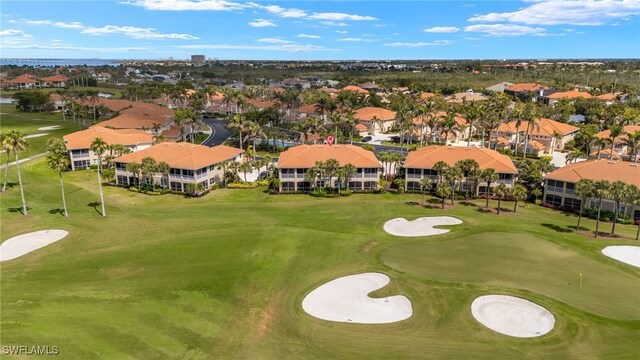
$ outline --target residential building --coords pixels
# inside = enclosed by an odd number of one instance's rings
[[[223,161],[242,161],[242,150],[222,145],[211,147],[183,142],[179,143],[164,142],[139,151],[114,158],[117,184],[137,186],[141,181],[147,184],[155,183],[173,190],[184,192],[187,184],[202,184],[205,190],[210,189],[213,185],[222,181],[224,175],[219,166]],[[168,174],[155,173],[152,177],[143,179],[139,178],[139,174],[134,174],[126,170],[126,165],[133,162],[140,163],[146,157],[152,158],[157,162],[164,162],[168,164],[170,169]]]
[[[371,82],[367,82],[359,85],[359,87],[367,91],[372,91],[376,92],[380,90],[380,88],[378,84],[377,85],[375,81]]]
[[[120,144],[130,151],[135,152],[151,147],[153,142],[152,135],[145,132],[133,129],[122,129],[116,130],[99,126],[94,126],[84,130],[65,135],[63,138],[70,157],[72,170],[85,169],[98,164],[98,158],[91,149],[91,144],[96,138],[100,138],[110,145]]]
[[[481,94],[470,91],[466,91],[468,92],[456,93],[451,95],[445,98],[446,101],[452,103],[459,103],[477,101],[482,101],[487,99],[487,97]]]
[[[364,95],[369,95],[369,91],[366,90],[358,86],[354,85],[349,85],[342,88],[341,91],[349,91]]]
[[[544,197],[544,202],[556,206],[561,206],[573,209],[580,209],[582,202],[581,197],[575,193],[577,182],[582,179],[589,179],[594,181],[605,180],[611,182],[620,181],[640,187],[640,164],[620,161],[612,161],[604,159],[595,159],[577,163],[569,164],[548,174],[545,178]],[[622,203],[619,212],[632,216],[636,219],[640,219],[640,205]],[[604,199],[602,208],[605,210],[614,211],[615,203],[609,199]],[[585,204],[586,208],[598,207],[598,199],[588,198]]]
[[[502,82],[485,88],[486,90],[494,92],[504,92],[504,90],[508,87],[515,85],[515,84],[507,82]]]
[[[361,124],[366,126],[370,135],[375,135],[382,132],[385,132],[395,125],[396,112],[378,107],[365,107],[355,111],[354,118]]]
[[[578,98],[584,98],[588,99],[593,97],[592,95],[586,92],[582,92],[577,90],[570,90],[572,91],[560,92],[556,92],[547,95],[541,96],[541,100],[548,105],[552,105],[556,102],[561,99],[565,99],[574,100]]]
[[[413,139],[419,141],[421,136],[425,138],[430,142],[453,143],[459,143],[461,140],[466,139],[472,134],[475,129],[469,127],[465,118],[459,114],[455,114],[454,119],[456,123],[455,127],[451,129],[446,140],[445,137],[447,136],[446,132],[442,130],[440,125],[447,115],[446,111],[439,111],[433,115],[427,115],[414,118],[412,122],[414,126],[411,135]],[[435,128],[431,129],[428,124],[429,116],[433,116],[437,116],[437,122]]]
[[[62,87],[66,87],[70,79],[66,77],[57,74],[52,76],[44,77],[39,78],[33,75],[29,74],[23,74],[13,79],[5,80],[3,82],[3,86],[10,90],[16,89],[18,90],[42,88],[49,88],[53,87],[57,88]]]
[[[40,78],[41,83],[41,87],[45,87],[61,88],[66,87],[70,79],[70,78],[57,74],[56,75],[45,77]]]
[[[489,186],[493,187],[503,183],[509,187],[513,187],[518,171],[512,161],[508,156],[501,154],[494,150],[472,146],[473,147],[439,146],[427,146],[408,153],[403,165],[403,170],[405,174],[406,184],[406,190],[421,190],[420,180],[427,177],[436,183],[439,179],[437,171],[433,168],[437,162],[442,161],[450,166],[454,166],[459,160],[474,159],[479,165],[479,169],[483,170],[490,168],[495,170],[500,178]],[[471,181],[467,182],[465,173],[465,179],[462,181],[461,190],[466,190],[465,186],[474,193],[486,194],[487,192],[492,193],[486,182],[481,182],[475,183]]]
[[[505,87],[503,92],[508,95],[520,98],[522,101],[537,102],[539,97],[553,93],[555,90],[550,89],[541,85],[538,83],[520,83]]]
[[[151,133],[156,134],[160,133],[164,130],[170,129],[174,122],[174,113],[171,109],[150,103],[134,102],[117,99],[99,99],[96,106],[102,107],[119,116],[98,123],[97,125],[103,127],[108,127],[116,129],[135,129],[144,130]],[[90,105],[87,101],[84,105]]]
[[[206,59],[205,55],[191,55],[191,62],[197,64],[204,64],[206,60]]]
[[[546,118],[541,118],[535,121],[536,126],[529,129],[528,153],[534,153],[540,155],[544,153],[550,154],[554,151],[559,151],[563,150],[566,143],[574,139],[579,129],[578,127]],[[497,130],[498,136],[498,140],[503,142],[504,146],[514,149],[517,147],[520,152],[524,149],[525,137],[529,125],[527,121],[523,121],[517,129],[515,120],[510,122],[500,124]],[[491,134],[491,141],[496,141],[495,134]],[[520,142],[516,144],[516,139]]]
[[[614,158],[621,158],[629,159],[636,149],[630,149],[627,145],[624,140],[627,139],[627,134],[631,134],[640,130],[640,125],[628,125],[623,127],[623,131],[619,136],[615,138],[613,144]],[[610,130],[604,130],[595,134],[594,137],[597,138],[607,140],[607,144],[603,150],[597,146],[591,147],[591,156],[602,157],[609,157],[611,153],[611,145],[610,138],[611,134]]]
[[[310,88],[311,86],[311,82],[307,80],[295,79],[286,79],[282,81],[281,82],[281,86],[286,89],[287,88],[297,88],[301,90],[305,90]]]
[[[360,147],[353,145],[300,145],[289,148],[280,154],[278,161],[278,173],[280,181],[280,191],[309,191],[312,187],[311,180],[306,177],[307,172],[314,167],[317,161],[325,162],[329,159],[336,159],[341,166],[351,164],[356,167],[356,174],[352,175],[347,184],[347,189],[355,191],[375,190],[382,172],[382,165],[373,152],[365,150]],[[329,178],[325,176],[317,179],[316,186],[321,187],[328,186]],[[332,187],[338,187],[337,180],[334,175]]]

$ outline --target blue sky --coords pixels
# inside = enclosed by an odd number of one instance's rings
[[[2,1],[0,20],[0,57],[42,58],[185,59],[191,54],[204,54],[209,58],[270,60],[379,59],[465,59],[640,58],[640,0],[604,0],[446,1],[291,1],[177,0],[65,1]]]

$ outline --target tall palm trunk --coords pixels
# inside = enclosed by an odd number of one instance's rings
[[[59,177],[61,188],[62,197],[64,214],[65,217],[68,217],[68,213],[67,208],[63,182],[62,173],[63,172],[59,171]]]
[[[502,195],[498,196],[498,201],[497,214],[500,214],[501,206],[501,200],[502,196],[500,196]]]
[[[485,130],[485,128],[483,127],[482,126],[481,142],[481,148],[484,148]]]
[[[19,157],[17,153],[15,155],[16,160],[16,164],[19,182],[21,196],[22,202],[23,214],[24,216],[28,215],[26,202],[23,187],[23,183],[22,183],[20,167],[19,162]]]
[[[98,178],[99,188],[101,203],[102,216],[105,217],[106,217],[106,213],[104,201],[102,185],[101,178],[101,160],[99,157],[98,170]]]
[[[527,155],[528,146],[529,136],[529,132],[527,128],[527,131],[525,135],[525,140],[523,152],[523,159],[526,159]]]
[[[579,216],[576,228],[576,230],[580,230],[580,224],[583,211],[584,205],[584,201],[585,203],[586,199],[582,199],[584,200],[581,202],[580,212],[579,210]]]
[[[615,235],[615,229],[618,217],[619,207],[619,202],[616,202],[614,209],[614,220],[613,222],[611,234],[614,235]]]
[[[4,177],[4,181],[3,185],[2,192],[6,191],[8,179],[9,158],[10,152],[11,151],[7,150],[6,153],[7,160],[6,160]]]
[[[519,130],[518,132],[516,128],[516,140],[514,154],[516,158],[518,154],[518,152],[517,147],[519,143]],[[525,151],[526,153],[526,148]]]
[[[597,239],[598,235],[600,218],[602,203],[602,198],[600,198],[599,201],[599,205],[597,215],[595,232],[595,236]]]

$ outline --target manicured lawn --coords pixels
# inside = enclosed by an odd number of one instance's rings
[[[115,98],[120,98],[122,94],[123,90],[118,88],[104,87],[89,87],[75,86],[71,86],[66,89],[69,91],[83,91],[92,90],[97,91],[101,93],[110,94]],[[11,97],[17,90],[7,91],[3,90],[1,93],[2,97]],[[36,90],[44,91],[52,93],[57,90],[54,88],[45,88],[43,89],[38,89]]]
[[[640,355],[637,340],[640,324],[638,309],[640,270],[600,255],[601,248],[614,244],[639,245],[636,241],[620,239],[596,239],[572,232],[577,218],[530,204],[500,216],[481,212],[481,206],[459,204],[446,210],[419,208],[420,195],[360,195],[331,199],[318,199],[303,195],[268,196],[260,190],[217,190],[198,200],[174,195],[148,196],[113,187],[104,187],[108,217],[102,218],[90,204],[99,200],[95,171],[65,173],[70,218],[48,212],[61,206],[57,177],[40,159],[24,166],[25,190],[31,211],[27,218],[12,210],[20,205],[17,186],[0,195],[2,240],[34,230],[65,229],[71,234],[59,242],[2,265],[0,283],[2,320],[0,331],[3,345],[58,345],[64,359],[213,359],[375,359],[524,359],[637,359]],[[373,295],[403,294],[411,299],[415,315],[407,321],[387,325],[361,325],[326,322],[307,315],[300,306],[305,295],[320,284],[337,277],[367,271],[386,272],[392,279],[391,284]],[[475,297],[493,292],[525,297],[548,308],[556,318],[555,330],[544,337],[528,339],[511,338],[486,329],[472,318],[469,307]],[[382,231],[383,222],[396,217],[414,218],[442,214],[453,215],[465,221],[447,234],[426,238],[397,238]],[[617,226],[621,235],[635,236],[634,226]],[[583,289],[577,288],[578,272],[584,272]],[[582,225],[593,230],[594,222],[588,220]]]
[[[14,130],[19,130],[28,135],[47,133],[46,136],[35,137],[27,139],[29,143],[29,150],[19,154],[20,158],[24,158],[41,153],[46,152],[46,142],[49,138],[54,137],[60,138],[69,133],[80,130],[79,125],[72,122],[71,118],[67,118],[66,122],[62,122],[62,113],[30,112],[25,112],[17,111],[14,105],[8,104],[2,104],[0,107],[0,114],[2,131]],[[38,130],[39,127],[60,126],[60,128],[52,130]],[[0,153],[0,164],[6,163],[6,153]],[[9,159],[10,162],[15,160],[15,155],[11,153]]]

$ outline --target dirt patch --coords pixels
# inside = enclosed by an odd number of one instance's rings
[[[363,247],[362,251],[364,252],[362,253],[370,253],[373,247],[377,246],[379,243],[377,241],[373,241]]]
[[[283,293],[280,292],[273,295],[270,300],[266,308],[259,310],[260,316],[256,329],[256,337],[259,338],[263,337],[276,316],[276,308]]]

